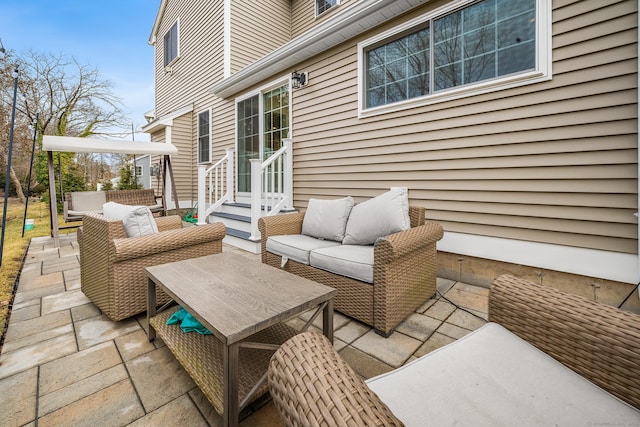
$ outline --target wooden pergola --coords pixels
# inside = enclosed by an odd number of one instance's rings
[[[56,202],[56,193],[53,163],[53,152],[115,153],[130,154],[147,154],[164,156],[162,179],[162,197],[166,196],[166,179],[168,170],[171,183],[172,195],[176,206],[178,206],[178,198],[171,164],[170,155],[178,153],[177,147],[169,143],[162,143],[127,141],[56,136],[44,135],[42,149],[47,152],[50,200],[50,213],[51,235],[54,239],[56,247],[59,247],[59,229]]]

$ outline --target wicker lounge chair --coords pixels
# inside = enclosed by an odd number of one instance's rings
[[[112,320],[117,321],[147,311],[147,278],[144,272],[144,267],[208,255],[222,252],[222,240],[225,235],[225,226],[221,223],[208,224],[203,226],[182,228],[181,218],[176,215],[155,218],[159,233],[140,237],[127,238],[122,221],[105,217],[99,214],[84,214],[83,225],[78,231],[78,242],[80,246],[81,291]],[[157,293],[158,305],[166,302],[170,299],[165,293]]]
[[[436,243],[443,237],[443,229],[439,223],[425,223],[425,209],[420,207],[409,207],[409,214],[412,228],[387,236],[376,243],[374,251],[374,279],[372,284],[322,270],[290,259],[283,268],[287,271],[337,289],[338,293],[335,299],[335,309],[345,314],[374,327],[377,333],[384,336],[389,336],[397,325],[435,293],[437,264],[436,259]],[[298,213],[260,218],[259,225],[261,236],[262,262],[280,269],[282,257],[269,252],[266,248],[267,239],[271,236],[301,233],[305,213]]]
[[[392,372],[364,381],[355,373],[327,340],[317,333],[303,333],[289,340],[272,357],[268,373],[269,387],[275,405],[287,425],[303,426],[364,425],[378,426],[421,425],[622,425],[640,422],[640,316],[511,276],[505,275],[495,280],[490,292],[489,307],[490,323],[449,345],[428,354]]]

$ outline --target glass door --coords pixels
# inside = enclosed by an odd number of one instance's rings
[[[289,101],[289,87],[288,83],[274,89],[262,92],[238,102],[237,107],[237,173],[238,197],[241,198],[251,192],[251,176],[250,159],[267,159],[273,153],[280,149],[282,145],[282,139],[288,137],[290,116]]]

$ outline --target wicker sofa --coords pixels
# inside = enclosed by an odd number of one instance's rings
[[[489,298],[489,323],[460,339],[389,373],[364,381],[349,366],[321,334],[303,333],[289,340],[272,357],[268,373],[269,388],[275,405],[287,425],[365,425],[388,426],[458,425],[463,426],[536,425],[636,425],[640,420],[640,316],[505,274],[494,281]]]
[[[78,231],[78,239],[80,256],[81,290],[110,319],[116,321],[144,312],[147,308],[147,278],[144,271],[144,267],[208,255],[222,252],[222,241],[226,233],[224,225],[220,223],[208,224],[201,226],[184,227],[181,218],[177,215],[154,218],[159,233],[138,237],[127,237],[122,220],[109,218],[99,214],[88,213],[84,215],[83,225]],[[159,290],[156,301],[161,304],[169,301],[169,297]]]
[[[267,243],[270,237],[286,235],[298,235],[302,232],[305,213],[298,213],[265,217],[259,219],[259,230],[261,234],[261,252],[262,262],[337,289],[338,291],[335,301],[336,310],[374,327],[377,333],[384,336],[389,336],[397,325],[435,293],[436,285],[436,242],[443,237],[443,228],[437,223],[425,223],[425,209],[420,207],[408,207],[411,229],[392,234],[378,240],[374,247],[373,283],[369,283],[312,266],[292,259],[287,260],[283,267],[283,257],[268,250]]]

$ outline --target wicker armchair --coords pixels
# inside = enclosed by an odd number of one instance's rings
[[[373,285],[303,264],[290,259],[286,264],[284,270],[337,289],[338,291],[335,301],[336,310],[374,327],[377,333],[384,336],[389,336],[397,325],[435,293],[437,264],[436,259],[436,243],[443,237],[443,230],[440,224],[434,222],[425,224],[425,209],[420,207],[409,207],[409,213],[412,229],[390,235],[376,243],[374,251],[374,280]],[[262,263],[281,268],[281,256],[268,252],[266,248],[266,241],[270,236],[302,233],[303,213],[298,213],[259,218],[259,228],[262,237],[261,246]]]
[[[122,221],[105,217],[99,214],[86,214],[83,218],[83,226],[78,231],[78,241],[80,248],[81,290],[111,320],[117,321],[147,311],[147,278],[144,272],[144,267],[218,253],[222,252],[222,240],[225,235],[225,226],[221,223],[208,224],[203,226],[182,228],[182,220],[178,215],[155,218],[159,233],[133,238],[127,238]],[[157,295],[158,305],[170,301],[167,295],[159,291]]]
[[[489,300],[490,328],[500,325],[573,371],[543,379],[545,372],[530,371],[537,366],[546,367],[550,365],[521,363],[520,370],[532,372],[533,381],[518,383],[514,388],[502,387],[505,396],[491,395],[483,397],[484,384],[475,383],[476,378],[463,377],[466,390],[437,387],[439,376],[416,375],[415,365],[432,363],[434,370],[421,372],[447,371],[440,363],[442,359],[428,359],[458,346],[463,346],[472,334],[394,371],[366,381],[362,380],[336,351],[328,340],[318,333],[308,332],[292,337],[272,357],[268,373],[269,388],[274,403],[287,426],[361,426],[401,426],[408,415],[391,409],[400,400],[407,399],[411,408],[419,408],[417,412],[432,414],[422,416],[417,425],[490,425],[528,424],[553,425],[550,420],[578,416],[583,412],[601,416],[590,423],[623,425],[640,418],[640,400],[640,316],[541,285],[504,274],[493,282]],[[592,383],[580,382],[589,391],[595,389],[594,384],[612,395],[600,401],[583,401],[565,389],[558,378],[576,378],[575,372]],[[477,354],[469,354],[469,370],[487,378],[503,378],[518,375],[511,366],[494,365],[494,370],[480,363]],[[380,383],[398,374],[403,378],[400,389],[419,397],[420,405],[397,389],[381,394]],[[560,400],[527,389],[546,381],[551,389],[559,389]],[[504,424],[505,402],[518,417]],[[490,346],[486,333],[475,349]],[[467,410],[474,422],[467,424],[469,419],[460,415]],[[447,419],[434,421],[434,412]],[[493,349],[494,355],[505,351],[499,347]],[[620,403],[616,398],[626,402],[630,407]],[[412,375],[401,372],[406,368]]]

